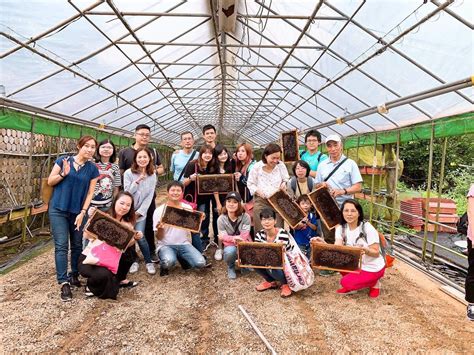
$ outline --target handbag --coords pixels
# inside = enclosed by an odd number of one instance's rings
[[[193,196],[190,194],[185,195],[181,201],[182,202],[188,205],[195,211],[197,210],[197,182],[195,182],[194,194],[194,198],[193,200]],[[197,162],[195,165],[195,172],[197,175]],[[190,201],[188,198],[189,196],[191,199]]]
[[[284,275],[291,290],[295,292],[306,289],[311,286],[314,282],[314,273],[306,256],[302,253],[300,249],[295,242],[293,249],[285,252]]]
[[[108,244],[100,240],[96,239],[88,243],[82,254],[86,256],[83,262],[83,264],[93,265],[105,267],[109,270],[114,274],[116,274],[118,269],[119,264],[122,253],[119,249]]]

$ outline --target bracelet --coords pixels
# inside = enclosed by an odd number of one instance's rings
[[[63,175],[62,174],[62,170],[61,173],[60,171],[58,175],[62,178],[66,177]]]
[[[347,189],[344,189],[344,194],[346,194],[347,196],[348,192]]]

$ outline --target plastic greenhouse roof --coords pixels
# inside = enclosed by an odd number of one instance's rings
[[[199,136],[203,125],[210,123],[231,139],[262,145],[276,140],[281,132],[296,128],[303,131],[316,127],[324,136],[337,132],[343,136],[385,130],[473,110],[474,91],[472,87],[474,2],[449,0],[311,1],[256,0],[182,1],[134,1],[46,0],[24,1],[2,0],[0,4],[0,59],[1,81],[6,93],[3,105],[13,102],[37,107],[92,124],[132,131],[138,123],[150,124],[155,140],[171,144],[179,142],[179,133],[190,130]]]

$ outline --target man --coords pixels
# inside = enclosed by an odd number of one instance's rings
[[[216,145],[216,140],[217,136],[216,129],[213,125],[209,124],[203,126],[202,133],[203,131],[203,138],[206,144],[210,145],[214,149]]]
[[[315,179],[318,168],[319,163],[329,158],[326,154],[321,153],[318,149],[319,145],[321,142],[321,134],[316,130],[309,130],[305,136],[305,140],[306,150],[300,152],[300,159],[307,162],[310,167],[310,171],[309,175]]]
[[[134,146],[123,149],[119,152],[119,168],[122,175],[128,169],[132,166],[136,150],[142,148],[147,148],[151,137],[151,131],[150,127],[144,124],[139,124],[135,130],[135,141]],[[155,244],[152,220],[154,211],[156,206],[155,207],[156,192],[147,211],[146,225],[145,230],[145,236],[152,254],[152,261],[156,262],[157,260],[156,256],[154,252],[155,248]],[[156,167],[156,174],[161,175],[165,172],[159,156],[155,149],[150,148]],[[133,273],[138,271],[134,265],[129,272]]]
[[[190,243],[190,232],[182,229],[170,226],[166,226],[161,223],[161,218],[164,212],[164,209],[168,206],[187,209],[193,211],[190,206],[180,201],[184,190],[184,186],[181,182],[173,181],[167,185],[167,199],[166,203],[158,207],[153,214],[153,224],[155,227],[157,243],[157,251],[160,261],[160,276],[164,276],[168,275],[169,271],[176,263],[179,260],[182,266],[193,268],[204,268],[206,265],[205,257]]]
[[[353,198],[353,194],[361,191],[363,180],[358,167],[355,161],[346,157],[343,153],[343,145],[339,134],[329,135],[326,139],[326,147],[330,158],[323,161],[319,164],[315,182],[327,186],[331,194],[336,200],[340,207],[345,199]],[[326,229],[324,223],[322,223],[322,229],[325,241],[334,244],[334,234]]]
[[[183,182],[184,178],[184,169],[188,162],[199,157],[199,152],[193,149],[194,143],[194,138],[192,133],[188,131],[181,133],[181,145],[182,149],[174,152],[171,158],[170,171],[174,172],[173,173],[173,180]]]

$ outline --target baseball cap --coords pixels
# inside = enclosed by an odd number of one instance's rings
[[[341,142],[341,138],[340,136],[336,134],[332,134],[332,135],[327,136],[325,140],[326,145],[329,141]]]
[[[242,200],[240,194],[237,192],[233,191],[228,193],[225,199],[227,200],[230,199],[234,199],[238,202],[240,203]]]

